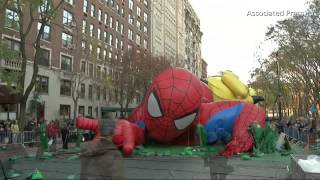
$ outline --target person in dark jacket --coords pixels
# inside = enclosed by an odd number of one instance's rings
[[[63,149],[68,149],[68,140],[69,132],[67,124],[64,123],[62,126],[61,131],[62,138],[63,144]]]

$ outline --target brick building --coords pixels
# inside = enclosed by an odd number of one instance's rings
[[[80,97],[77,108],[78,114],[82,114],[95,117],[101,117],[101,108],[119,106],[107,100],[109,95],[107,90],[101,88],[99,84],[95,83],[95,79],[99,79],[104,76],[116,73],[111,64],[111,60],[122,61],[121,56],[127,51],[135,47],[144,48],[146,52],[150,52],[150,0],[65,0],[58,10],[55,19],[50,22],[49,26],[45,26],[41,41],[41,56],[39,59],[39,71],[37,87],[40,97],[39,108],[37,114],[45,119],[49,120],[65,118],[69,119],[73,118],[73,102],[71,96],[71,83],[73,75],[81,73],[85,78],[81,85]],[[0,16],[0,36],[3,44],[13,50],[19,50],[20,46],[19,32],[12,22],[20,20],[17,15],[12,9],[6,8]],[[26,42],[27,46],[27,57],[33,57],[35,52],[33,47],[39,26],[39,22],[34,22]],[[0,59],[0,71],[9,70],[18,70],[22,67],[20,62],[13,62],[7,59]],[[30,81],[33,69],[31,60],[27,66],[26,82]],[[2,113],[8,114],[7,102],[2,103],[2,105],[0,100],[0,118]],[[37,12],[34,12],[35,17],[41,15]],[[58,4],[58,0],[53,0],[53,4]],[[32,97],[32,92],[28,100],[30,101]],[[17,109],[13,108],[13,112]]]

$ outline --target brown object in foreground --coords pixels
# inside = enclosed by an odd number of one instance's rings
[[[124,179],[123,166],[123,162],[122,155],[109,139],[100,139],[98,142],[94,143],[94,141],[83,144],[84,146],[82,147],[80,159],[81,159],[81,166],[80,179]]]

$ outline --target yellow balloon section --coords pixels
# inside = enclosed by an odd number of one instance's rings
[[[249,88],[239,80],[239,77],[232,72],[230,71],[224,71],[221,76],[217,76],[211,77],[208,78],[208,85],[211,90],[213,93],[214,99],[215,101],[224,100],[241,100],[253,103],[253,101],[252,96],[256,96],[256,92],[253,88]]]

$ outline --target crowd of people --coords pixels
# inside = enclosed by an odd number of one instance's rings
[[[5,143],[17,143],[19,140],[17,135],[18,135],[20,131],[18,126],[17,121],[0,121],[0,144]]]
[[[68,147],[68,143],[70,135],[71,134],[69,133],[74,131],[70,128],[70,124],[65,123],[61,123],[57,120],[49,121],[49,122],[42,120],[37,124],[35,120],[28,121],[24,128],[21,131],[16,120],[9,120],[5,121],[0,121],[0,145],[3,144],[15,144],[24,142],[25,143],[32,143],[38,140],[38,131],[41,124],[46,122],[45,127],[46,125],[46,134],[49,140],[50,145],[53,151],[54,150],[56,149],[56,144],[60,142],[57,141],[61,140],[63,145],[63,148],[67,149]],[[22,138],[22,133],[24,133],[23,136]]]

